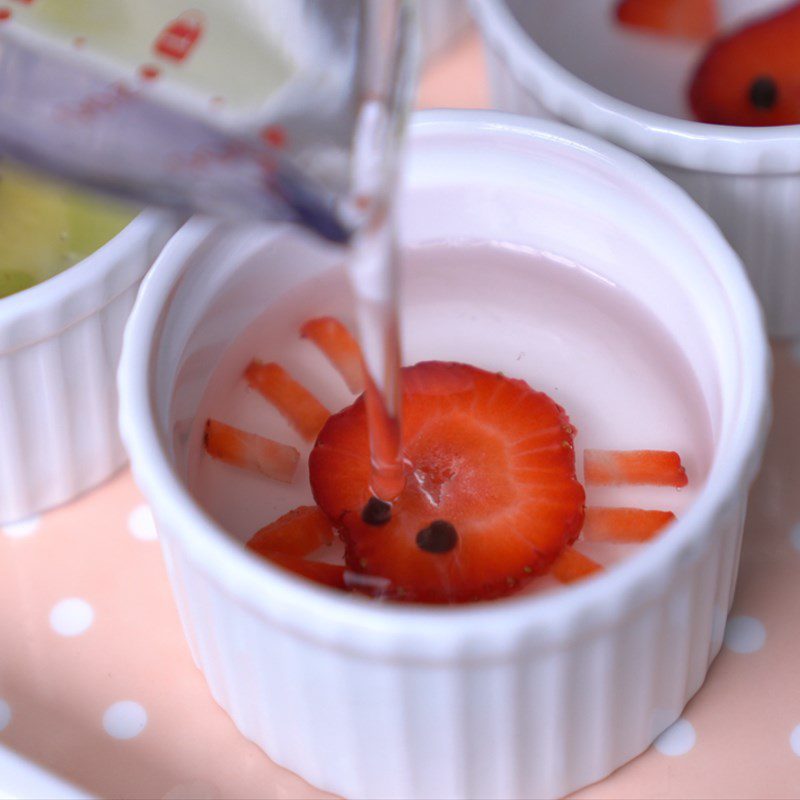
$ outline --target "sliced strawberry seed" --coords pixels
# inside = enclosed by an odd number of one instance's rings
[[[369,500],[362,511],[361,518],[367,524],[373,526],[379,526],[387,524],[391,520],[392,512],[392,508],[391,504],[378,498],[373,496]]]
[[[456,529],[451,523],[442,520],[438,520],[433,522],[427,527],[419,531],[416,537],[416,544],[422,550],[430,553],[439,554],[446,553],[452,550],[456,545],[458,541],[458,535]]]

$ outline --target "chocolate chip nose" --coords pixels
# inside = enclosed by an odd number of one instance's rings
[[[419,548],[430,553],[439,554],[448,552],[454,548],[458,541],[458,535],[454,526],[446,521],[438,520],[433,522],[427,527],[419,531],[416,537],[416,543]]]
[[[771,108],[777,103],[778,97],[778,87],[774,79],[769,76],[758,76],[751,84],[749,90],[749,99],[752,105],[756,108],[767,110]]]

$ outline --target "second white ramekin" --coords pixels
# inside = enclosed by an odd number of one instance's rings
[[[115,377],[125,324],[133,305],[140,281],[175,228],[171,215],[149,210],[138,215],[126,228],[88,257],[62,273],[20,293],[0,300],[0,511],[0,524],[14,522],[69,500],[106,479],[126,462],[117,427],[117,395]]]
[[[800,170],[800,125],[758,128],[710,125],[656,113],[625,102],[586,83],[552,58],[512,14],[507,0],[472,0],[473,12],[485,41],[493,102],[499,109],[559,120],[600,136],[644,158],[682,186],[712,216],[741,257],[763,305],[771,334],[783,337],[800,336]],[[576,13],[575,6],[550,2],[538,9],[543,13]],[[604,69],[599,53],[596,69]],[[609,5],[611,0],[595,0]]]
[[[637,158],[588,135],[551,123],[483,111],[420,113],[412,126],[400,212],[402,244],[463,239],[512,243],[564,256],[631,290],[670,329],[695,370],[711,415],[715,448],[711,471],[694,504],[668,533],[601,577],[562,592],[452,608],[388,605],[331,591],[303,581],[255,557],[204,513],[186,489],[187,433],[212,371],[230,342],[284,291],[330,264],[332,258],[286,228],[235,230],[192,221],[170,241],[144,284],[128,329],[120,371],[121,425],[136,479],[153,508],[172,585],[193,655],[217,700],[247,738],[314,785],[351,798],[554,798],[600,779],[644,750],[675,719],[701,685],[719,648],[735,581],[747,493],[758,467],[767,426],[769,353],[757,302],[736,256],[707,216],[679,189]]]

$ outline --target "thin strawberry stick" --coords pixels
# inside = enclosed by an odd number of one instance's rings
[[[303,324],[300,330],[301,336],[310,340],[322,351],[343,378],[351,392],[359,395],[365,388],[365,383],[361,352],[358,344],[350,332],[338,319],[331,317],[322,317],[309,320]]]
[[[551,574],[559,581],[566,584],[577,581],[603,570],[602,566],[593,560],[571,548],[566,548],[551,567]]]
[[[317,506],[302,506],[294,509],[273,522],[257,531],[247,543],[248,548],[266,557],[283,556],[305,557],[322,546],[331,544],[334,538],[334,534],[330,521]]]
[[[584,477],[587,485],[654,485],[682,487],[689,483],[678,453],[673,451],[643,450],[637,451],[603,450],[586,450],[584,454]]]
[[[649,541],[666,526],[677,518],[671,511],[649,510],[634,508],[590,508],[586,509],[584,525],[581,536],[584,540],[617,543],[639,543]]]
[[[338,589],[346,590],[345,577],[345,566],[313,561],[301,557],[286,555],[276,555],[268,557],[272,562],[300,576],[321,584]]]
[[[245,371],[245,377],[252,388],[256,390],[282,414],[305,440],[314,441],[330,415],[329,411],[301,384],[279,365],[275,363],[266,364],[253,360]]]
[[[259,473],[276,480],[288,483],[292,481],[299,459],[299,452],[293,447],[236,428],[210,418],[205,425],[204,444],[207,453],[214,458],[234,466]]]

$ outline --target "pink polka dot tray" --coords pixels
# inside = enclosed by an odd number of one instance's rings
[[[242,798],[247,797],[306,798],[325,796],[274,763],[259,749],[245,740],[211,697],[182,634],[149,510],[126,471],[96,491],[61,509],[1,529],[0,536],[0,797]],[[796,488],[800,479],[800,427],[795,420],[800,394],[800,349],[789,344],[776,346],[775,420],[763,470],[751,498],[736,600],[726,626],[722,652],[713,664],[706,683],[679,720],[659,737],[651,749],[604,781],[579,792],[578,798],[796,797],[800,783],[800,698],[795,688],[800,656],[795,624],[800,614],[800,502]],[[434,66],[421,93],[421,105],[486,105],[478,41],[471,37]]]

